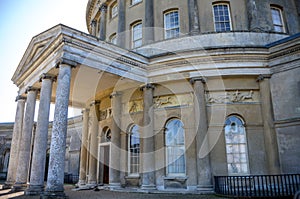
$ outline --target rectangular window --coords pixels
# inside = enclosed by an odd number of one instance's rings
[[[139,3],[143,1],[141,0],[132,0],[131,3],[131,5],[134,5]]]
[[[118,14],[118,4],[116,3],[112,5],[111,10],[111,18],[113,18],[117,16]]]
[[[133,176],[137,176],[139,175],[140,159],[140,136],[138,131],[139,129],[137,125],[135,125],[131,128],[128,141],[129,154],[128,155],[128,162],[129,172],[128,170],[129,175]]]
[[[179,15],[178,11],[171,11],[164,14],[164,21],[165,39],[167,39],[177,37],[179,36],[180,29],[179,22]]]
[[[217,4],[213,5],[214,23],[215,27],[215,31],[218,32],[223,32],[230,31],[231,29],[231,22],[230,15],[229,6],[230,5],[222,3],[224,4]]]
[[[285,31],[284,22],[283,24],[282,10],[276,7],[271,7],[271,11],[273,24],[274,30],[276,32],[280,32],[284,33]]]
[[[134,24],[132,27],[132,48],[136,48],[142,46],[142,23],[141,22]]]

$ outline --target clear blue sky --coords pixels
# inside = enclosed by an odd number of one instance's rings
[[[86,7],[88,0],[0,0],[0,123],[7,122],[14,122],[16,107],[15,99],[17,95],[18,88],[12,83],[11,78],[32,38],[36,35],[60,23],[82,31],[86,33],[85,15]]]

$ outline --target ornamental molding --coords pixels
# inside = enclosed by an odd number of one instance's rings
[[[217,92],[210,92],[206,93],[206,102],[209,104],[215,104],[234,103],[250,103],[259,102],[259,96],[258,92],[251,90],[247,91],[243,91],[235,90],[236,91]]]

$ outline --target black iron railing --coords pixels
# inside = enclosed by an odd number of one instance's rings
[[[300,174],[287,174],[283,175],[261,175],[239,176],[214,176],[215,184],[215,190],[216,194],[224,195],[228,196],[249,197],[289,197],[294,195],[300,188]]]
[[[64,183],[70,184],[74,184],[78,182],[79,178],[79,175],[67,174],[65,174],[64,177]]]

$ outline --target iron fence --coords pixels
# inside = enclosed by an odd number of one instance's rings
[[[300,174],[287,174],[283,175],[261,175],[239,176],[214,176],[215,182],[215,191],[217,194],[229,196],[248,197],[286,197],[293,196],[300,188]]]

